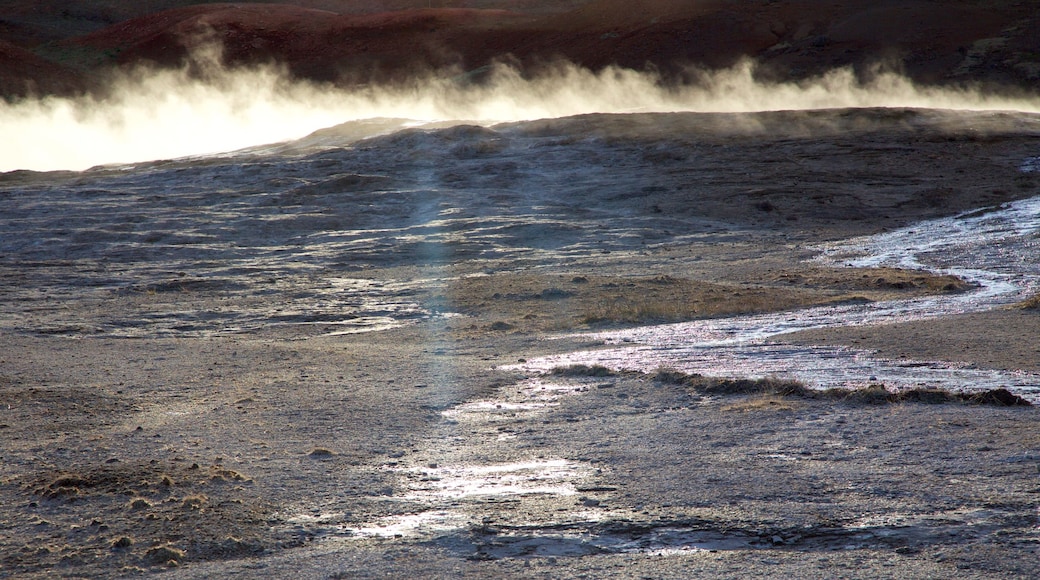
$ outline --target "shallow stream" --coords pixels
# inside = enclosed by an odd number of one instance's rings
[[[1040,374],[1021,372],[1006,372],[940,362],[878,359],[869,352],[848,348],[795,346],[781,342],[784,334],[812,328],[893,323],[981,311],[1018,301],[1040,289],[1040,201],[1040,196],[986,211],[925,222],[890,232],[820,247],[817,260],[827,265],[854,267],[885,266],[924,269],[960,277],[977,285],[971,292],[907,300],[822,307],[783,313],[735,317],[638,328],[588,335],[612,347],[535,359],[512,368],[540,373],[564,364],[599,364],[615,369],[650,371],[664,366],[714,376],[795,378],[815,387],[855,387],[880,382],[891,388],[936,387],[964,391],[1005,387],[1033,401],[1040,401]],[[634,535],[613,525],[639,515],[605,507],[601,500],[617,488],[598,486],[602,469],[585,462],[543,456],[505,463],[488,462],[489,449],[514,447],[511,457],[526,457],[530,452],[508,429],[491,438],[495,425],[517,421],[528,426],[554,412],[564,397],[580,396],[603,385],[560,383],[536,377],[499,390],[494,399],[473,401],[445,410],[435,437],[405,468],[394,467],[402,478],[404,513],[359,526],[346,524],[344,514],[327,514],[314,521],[291,520],[294,524],[316,527],[322,534],[351,541],[361,538],[438,538],[457,549],[476,549],[475,557],[492,559],[525,556],[567,556],[610,553],[646,553],[661,555],[769,547],[769,541],[739,533],[722,533],[701,525],[664,526]],[[502,502],[516,514],[568,513],[558,521],[524,521],[504,526],[480,515]],[[836,541],[844,545],[874,538],[862,528],[841,529]]]
[[[989,210],[929,221],[878,235],[851,239],[817,248],[820,252],[816,260],[827,265],[854,267],[886,266],[929,270],[938,273],[955,275],[978,286],[971,292],[904,300],[819,307],[795,311],[686,322],[590,334],[586,336],[614,347],[533,359],[517,367],[538,372],[572,364],[601,365],[617,370],[652,371],[662,367],[711,376],[759,378],[769,376],[798,380],[817,388],[860,387],[879,382],[895,390],[920,387],[970,391],[1003,387],[1034,401],[1040,401],[1040,374],[991,370],[965,364],[875,358],[869,351],[843,347],[800,346],[782,343],[784,334],[811,329],[897,323],[987,310],[1019,301],[1040,289],[1040,196]]]

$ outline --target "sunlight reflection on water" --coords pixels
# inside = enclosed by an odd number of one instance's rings
[[[591,334],[585,337],[617,347],[535,359],[512,368],[540,371],[572,364],[598,364],[612,368],[648,372],[662,367],[711,376],[772,377],[796,379],[818,388],[857,387],[879,382],[895,389],[923,387],[970,391],[1004,387],[1035,401],[1040,401],[1040,374],[982,369],[966,364],[872,358],[871,352],[843,347],[793,346],[779,342],[784,334],[810,329],[897,323],[987,310],[1023,299],[1040,289],[1040,197],[1015,202],[982,214],[977,212],[926,222],[879,235],[853,239],[819,247],[818,262],[833,266],[913,268],[954,275],[979,286],[967,293],[886,302],[818,307],[796,311],[687,322]]]

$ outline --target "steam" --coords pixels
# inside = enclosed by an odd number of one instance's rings
[[[183,70],[143,71],[117,78],[108,98],[47,98],[0,105],[0,170],[82,170],[96,165],[133,162],[216,153],[300,138],[316,130],[354,120],[385,118],[488,123],[562,117],[590,113],[667,112],[739,112],[856,107],[910,107],[964,110],[1008,110],[1040,113],[1040,97],[1008,98],[971,89],[921,87],[895,73],[879,73],[862,83],[851,70],[839,69],[807,81],[766,83],[755,81],[754,64],[746,61],[730,69],[701,74],[697,83],[676,87],[663,85],[656,75],[613,67],[597,72],[564,64],[532,78],[525,77],[517,70],[504,65],[493,67],[481,83],[467,82],[465,75],[429,77],[405,86],[346,89],[291,80],[277,67],[212,71],[203,82]]]

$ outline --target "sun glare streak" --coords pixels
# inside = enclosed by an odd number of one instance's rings
[[[510,66],[493,66],[483,83],[460,82],[461,75],[430,77],[402,87],[345,89],[303,82],[290,82],[278,67],[219,71],[206,82],[192,79],[185,71],[139,71],[116,80],[110,98],[48,98],[0,104],[0,170],[81,170],[100,164],[123,163],[217,153],[300,138],[316,130],[350,121],[375,118],[406,118],[418,121],[503,122],[562,117],[590,113],[669,112],[743,112],[854,107],[913,107],[946,109],[1040,111],[1040,97],[1014,98],[986,94],[977,90],[922,87],[895,73],[879,73],[869,82],[860,82],[850,69],[836,70],[807,81],[767,83],[755,81],[755,63],[748,61],[726,70],[700,73],[697,83],[676,87],[663,85],[656,75],[616,67],[597,72],[565,64],[529,79]]]

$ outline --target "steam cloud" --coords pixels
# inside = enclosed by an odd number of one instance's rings
[[[348,89],[291,81],[277,67],[217,71],[203,83],[184,71],[139,71],[116,80],[110,98],[47,98],[0,105],[0,170],[80,170],[100,164],[124,163],[216,153],[299,138],[319,129],[350,121],[380,117],[487,123],[561,117],[589,113],[670,112],[739,112],[856,107],[903,107],[1040,112],[1040,98],[1007,98],[970,89],[945,89],[918,86],[896,73],[879,73],[868,82],[860,82],[851,70],[839,69],[808,81],[767,83],[755,81],[753,62],[744,62],[731,69],[702,74],[695,85],[665,87],[655,75],[613,67],[598,72],[564,64],[530,79],[506,65],[493,67],[484,83],[467,83],[458,76],[428,78],[405,87]]]

